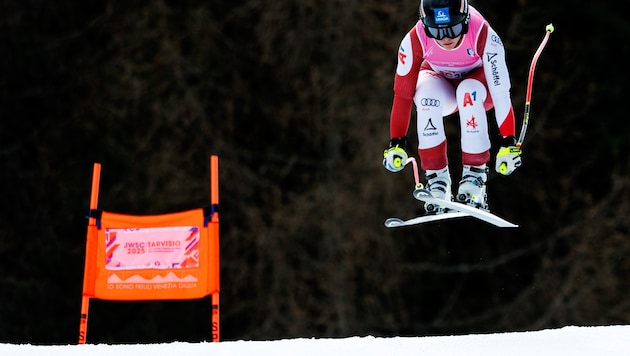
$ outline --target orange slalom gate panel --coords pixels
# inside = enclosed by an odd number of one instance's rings
[[[78,344],[86,344],[87,338],[90,298],[109,300],[128,300],[199,299],[209,295],[212,309],[211,318],[211,333],[213,342],[220,341],[220,328],[219,281],[220,273],[218,193],[218,156],[211,156],[210,165],[211,205],[204,209],[200,208],[187,211],[156,215],[131,215],[108,212],[98,209],[98,202],[101,166],[99,162],[94,164],[90,202],[90,211],[87,230],[86,251]]]
[[[212,222],[212,216],[205,216],[204,209],[199,209],[169,214],[140,216],[120,214],[102,211],[96,219],[94,225],[88,226],[88,240],[87,263],[93,268],[87,268],[83,294],[92,298],[108,300],[153,300],[176,299],[198,299],[219,291],[219,246],[218,235],[212,227],[217,222]]]

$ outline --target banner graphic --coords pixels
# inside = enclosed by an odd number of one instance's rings
[[[148,269],[170,269],[197,268],[199,264],[199,243],[200,235],[198,226],[180,227],[142,228],[110,228],[105,230],[105,241],[106,257],[105,266],[108,271],[139,270]]]

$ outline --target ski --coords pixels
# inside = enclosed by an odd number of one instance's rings
[[[502,218],[487,211],[476,208],[465,204],[434,198],[428,190],[424,189],[415,189],[413,193],[415,198],[422,201],[440,206],[463,213],[475,218],[496,226],[499,227],[509,227],[514,228],[519,226]]]
[[[420,224],[448,219],[452,219],[470,216],[469,214],[462,212],[457,211],[455,212],[447,212],[440,214],[419,216],[408,220],[403,220],[399,218],[392,217],[387,219],[384,223],[385,226],[389,228],[408,226]]]

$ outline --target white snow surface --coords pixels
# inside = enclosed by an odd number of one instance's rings
[[[70,345],[32,345],[0,344],[0,356],[34,356],[38,355],[55,356],[109,356],[114,355],[137,356],[194,356],[198,355],[225,356],[245,355],[268,356],[282,356],[286,355],[315,356],[328,355],[361,356],[433,355],[448,356],[452,355],[479,356],[529,356],[560,355],[583,356],[605,356],[630,355],[630,326],[613,326],[581,327],[569,326],[564,328],[525,332],[465,335],[459,336],[403,337],[362,337],[307,339],[289,339],[270,341],[227,341],[216,343],[188,343],[178,342],[159,344],[110,345],[102,344]]]

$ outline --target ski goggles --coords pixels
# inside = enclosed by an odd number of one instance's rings
[[[447,27],[442,28],[438,27],[425,26],[425,31],[428,36],[435,39],[440,40],[444,39],[446,37],[453,39],[461,35],[464,31],[464,20],[454,25]]]

